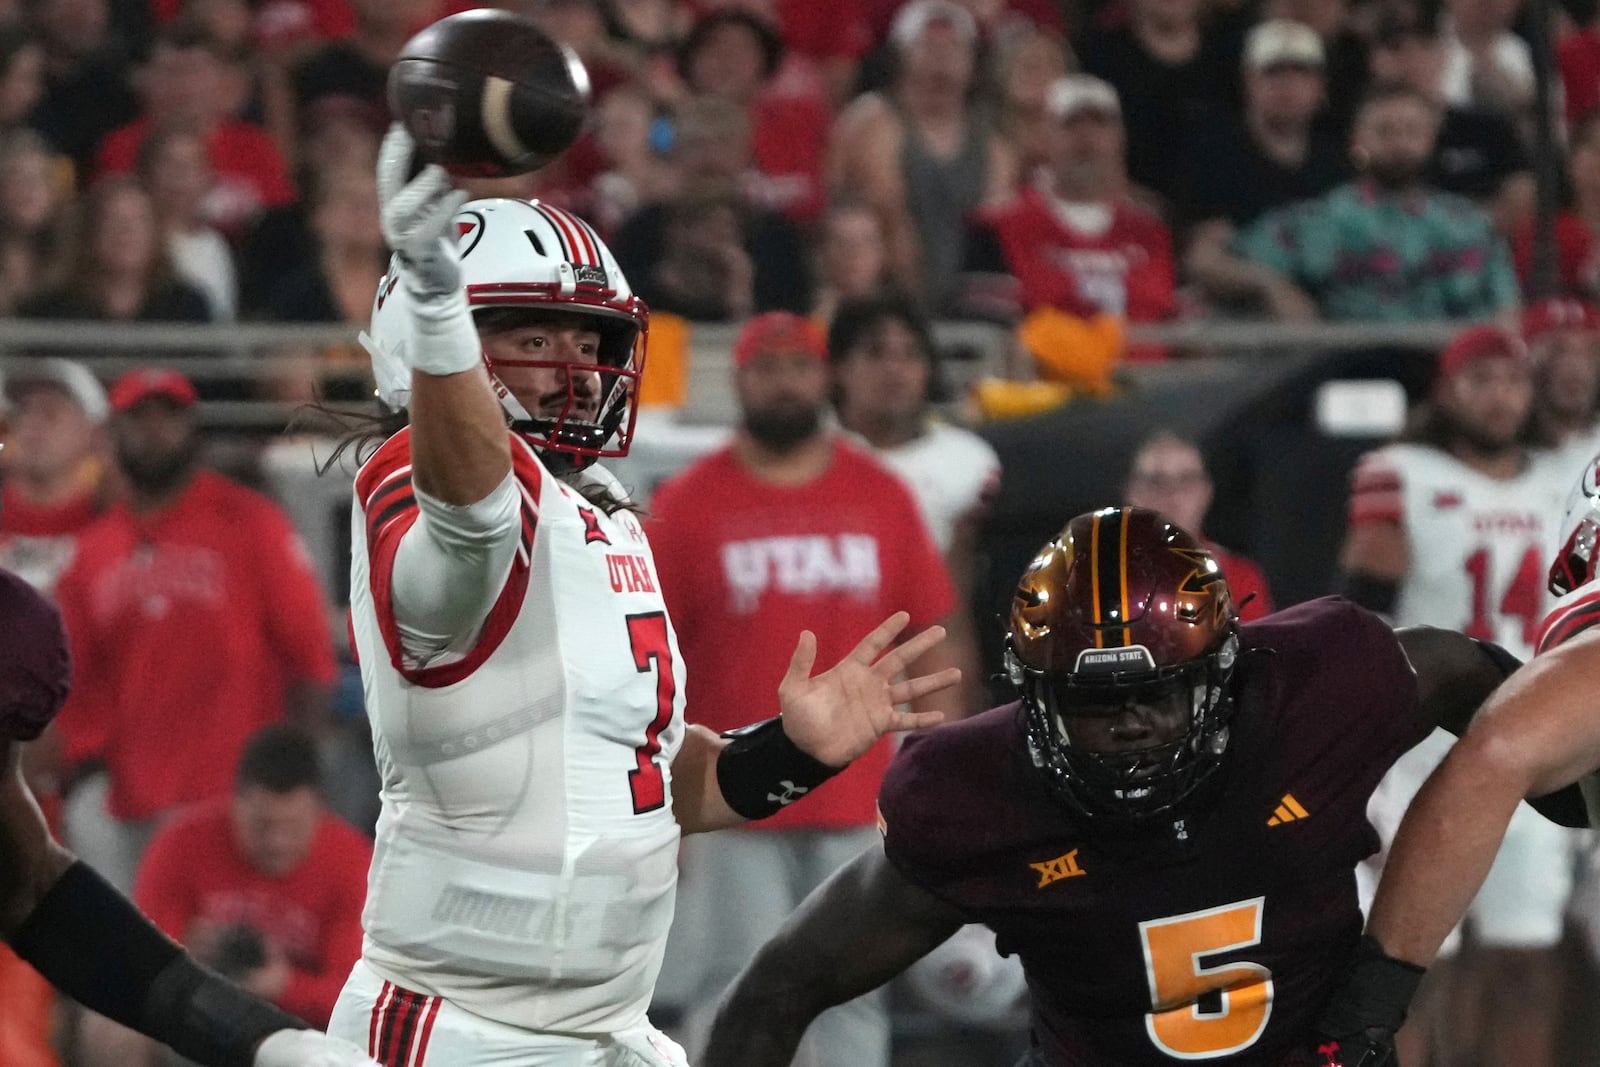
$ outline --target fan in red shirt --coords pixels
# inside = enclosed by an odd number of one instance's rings
[[[57,595],[72,643],[76,667],[72,695],[59,720],[69,763],[96,761],[106,767],[112,852],[91,858],[109,879],[127,881],[155,817],[180,804],[227,794],[233,766],[252,731],[289,714],[311,724],[325,716],[335,669],[327,609],[317,576],[289,521],[271,500],[199,466],[194,386],[174,370],[132,370],[115,384],[111,395],[113,444],[129,497],[83,534],[75,560],[58,582]],[[69,834],[73,833],[74,798],[69,797]]]
[[[96,152],[96,169],[100,174],[132,172],[136,167],[141,147],[149,134],[168,125],[183,125],[203,133],[215,180],[206,200],[207,219],[226,233],[235,233],[260,210],[290,202],[295,194],[283,159],[271,137],[260,127],[236,119],[230,114],[235,95],[229,91],[227,66],[234,61],[216,41],[194,24],[175,22],[160,29],[141,77],[145,110],[139,119],[108,134]]]
[[[324,809],[316,747],[309,735],[296,727],[274,724],[254,734],[241,757],[231,798],[216,798],[176,811],[154,838],[136,877],[134,901],[156,924],[205,963],[288,1012],[320,1028],[326,1026],[337,996],[361,951],[361,913],[371,855],[370,841]]]
[[[1166,319],[1176,313],[1175,280],[1170,234],[1160,218],[1129,201],[1126,193],[1125,141],[1117,92],[1107,83],[1087,75],[1073,75],[1053,83],[1047,97],[1047,110],[1054,119],[1048,138],[1050,188],[1028,187],[1010,204],[987,212],[969,232],[964,267],[963,305],[967,312],[982,317],[1009,318],[1042,307],[1053,307],[1084,318],[1106,313],[1137,323]],[[1130,359],[1160,359],[1165,353],[1156,346],[1135,346],[1127,353]]]
[[[1266,578],[1257,564],[1245,557],[1221,548],[1201,534],[1202,524],[1212,500],[1213,488],[1200,451],[1193,443],[1165,429],[1150,435],[1136,450],[1123,493],[1124,503],[1160,512],[1181,527],[1197,534],[1216,560],[1229,584],[1241,622],[1250,622],[1272,613],[1274,608]]]
[[[10,432],[4,455],[4,483],[0,487],[0,567],[11,571],[48,595],[75,553],[78,536],[104,510],[103,427],[110,406],[103,387],[84,366],[67,360],[49,359],[6,382],[6,395],[11,403]]]
[[[908,488],[891,472],[823,424],[830,382],[824,339],[815,325],[790,313],[772,311],[747,323],[734,348],[735,380],[743,421],[734,442],[662,485],[650,503],[649,537],[686,669],[687,719],[721,732],[760,712],[759,694],[774,692],[790,661],[790,635],[804,627],[815,633],[819,658],[846,651],[862,623],[899,609],[910,613],[910,630],[942,622],[957,606],[948,573]],[[664,971],[670,999],[679,994],[698,1012],[713,1009],[720,988],[755,953],[775,912],[780,916],[875,836],[875,797],[893,746],[881,741],[801,805],[795,805],[754,828],[684,842],[678,913]],[[873,1059],[848,1058],[839,1050],[856,1047],[877,1025],[888,1042],[880,1001],[863,1001],[819,1037],[819,1062],[875,1067]],[[718,946],[710,966],[683,969],[702,978],[698,991],[672,990],[676,952],[708,957],[707,944]],[[943,711],[950,720],[965,714],[952,689],[915,703],[917,711]],[[943,645],[913,663],[912,675],[949,664],[951,651]],[[715,932],[695,929],[709,907]]]

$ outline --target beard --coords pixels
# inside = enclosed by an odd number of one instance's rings
[[[1410,188],[1417,184],[1425,173],[1426,161],[1414,160],[1385,160],[1368,162],[1366,173],[1380,186],[1387,190],[1398,191]]]
[[[118,462],[131,486],[143,496],[160,496],[181,485],[194,469],[200,450],[199,438],[192,436],[182,447],[169,451],[134,451],[120,444],[116,448]]]
[[[743,429],[758,443],[769,450],[780,454],[792,451],[815,436],[821,426],[821,410],[816,406],[782,405],[768,408],[746,410],[743,419]]]
[[[1457,422],[1454,428],[1457,440],[1469,450],[1480,456],[1487,457],[1500,456],[1518,447],[1518,436],[1515,430],[1509,433],[1503,433],[1476,426],[1470,426]]]

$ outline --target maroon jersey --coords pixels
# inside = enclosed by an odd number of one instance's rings
[[[1029,760],[1019,706],[1014,704],[909,739],[884,780],[880,802],[888,857],[905,876],[997,931],[999,951],[1021,957],[1032,993],[1035,1041],[1050,1067],[1169,1065],[1198,1060],[1235,1065],[1277,1065],[1303,1041],[1361,927],[1353,868],[1379,844],[1365,814],[1367,799],[1391,763],[1429,731],[1418,709],[1415,677],[1392,630],[1377,617],[1340,598],[1323,598],[1243,626],[1235,715],[1226,762],[1202,793],[1182,809],[1140,824],[1091,821],[1056,801]]]
[[[12,741],[27,741],[38,737],[55,716],[67,696],[70,672],[67,641],[57,609],[20,577],[0,569],[0,745]]]

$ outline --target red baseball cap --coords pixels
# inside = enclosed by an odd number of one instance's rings
[[[170,368],[151,367],[129,370],[114,383],[110,395],[112,410],[122,413],[148,399],[159,397],[167,399],[180,407],[188,407],[197,401],[197,393],[192,383],[181,373]]]
[[[738,335],[733,347],[733,360],[736,368],[741,368],[758,355],[773,351],[804,351],[823,361],[827,359],[826,339],[820,328],[812,321],[788,311],[772,311],[757,316],[748,321]]]
[[[1600,309],[1591,303],[1568,296],[1554,296],[1537,302],[1524,309],[1521,325],[1523,339],[1530,345],[1548,333],[1568,330],[1600,333]]]
[[[1457,334],[1439,356],[1438,369],[1441,378],[1453,375],[1470,363],[1483,358],[1509,359],[1526,361],[1530,358],[1526,344],[1509,330],[1494,324],[1482,324],[1469,327]]]

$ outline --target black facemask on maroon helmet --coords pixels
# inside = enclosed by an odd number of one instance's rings
[[[1012,605],[1006,655],[1008,675],[1021,692],[1030,755],[1055,793],[1077,811],[1095,818],[1143,819],[1172,810],[1218,770],[1228,745],[1233,667],[1238,655],[1237,618],[1228,585],[1212,555],[1199,540],[1155,512],[1136,508],[1109,508],[1075,517],[1037,556],[1021,578]],[[1118,726],[1138,736],[1127,744],[1116,741]]]

